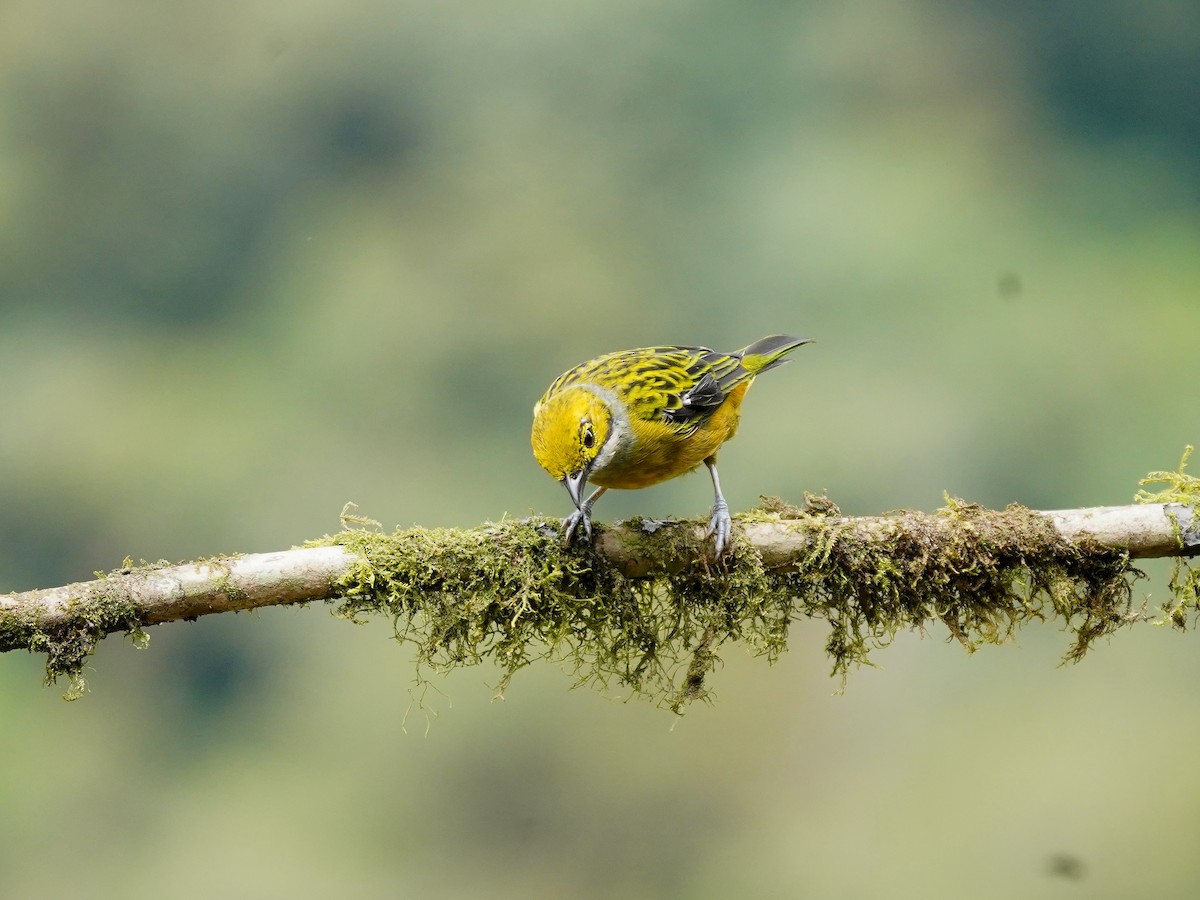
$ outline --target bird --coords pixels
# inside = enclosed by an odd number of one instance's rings
[[[732,522],[716,469],[717,450],[736,433],[743,399],[755,377],[788,361],[787,354],[812,340],[773,334],[734,352],[720,352],[698,346],[655,346],[609,353],[580,364],[559,376],[534,406],[531,444],[538,463],[566,488],[576,509],[563,520],[563,545],[569,546],[578,532],[590,543],[592,534],[592,508],[608,489],[637,489],[660,483],[705,465],[711,478],[715,498],[706,536],[713,536],[717,559],[730,547]],[[589,481],[598,488],[584,500],[584,492]]]

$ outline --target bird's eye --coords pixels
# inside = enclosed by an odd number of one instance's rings
[[[589,450],[595,446],[595,433],[590,423],[584,423],[582,434],[582,440],[584,448]]]

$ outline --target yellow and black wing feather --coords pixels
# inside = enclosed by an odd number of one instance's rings
[[[733,390],[762,372],[784,362],[783,356],[807,340],[779,335],[762,339],[738,352],[726,353],[695,346],[658,346],[615,352],[590,360],[563,374],[548,388],[547,397],[572,385],[593,384],[613,392],[624,402],[630,418],[664,422],[685,433],[694,430],[718,409]]]
[[[753,375],[742,367],[740,355],[716,352],[704,347],[676,346],[657,346],[608,354],[589,361],[563,374],[549,389],[548,395],[576,384],[594,384],[613,392],[624,402],[631,418],[662,421],[678,426],[681,431],[691,430],[721,406],[730,390]]]

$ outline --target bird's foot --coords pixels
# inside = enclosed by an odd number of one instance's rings
[[[571,545],[576,534],[581,530],[585,543],[590,544],[592,539],[592,531],[590,509],[585,507],[584,509],[577,509],[563,520],[563,527],[562,546],[567,548]]]
[[[713,507],[709,525],[704,536],[715,536],[715,550],[717,559],[721,558],[729,547],[731,538],[732,522],[727,503],[722,499],[716,502]]]

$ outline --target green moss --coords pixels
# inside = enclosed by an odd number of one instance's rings
[[[231,573],[229,569],[229,561],[237,556],[223,557],[219,560],[209,559],[200,560],[197,564],[203,564],[222,571],[214,580],[215,593],[223,594],[231,601],[239,603],[244,602],[249,596],[246,591],[235,586],[231,580]]]
[[[561,663],[579,683],[615,687],[652,698],[678,713],[688,702],[708,697],[708,676],[720,663],[720,649],[731,640],[772,661],[785,651],[792,622],[805,617],[828,622],[833,675],[841,678],[906,629],[924,630],[940,622],[967,650],[1007,640],[1028,620],[1055,618],[1074,636],[1065,659],[1078,660],[1096,640],[1138,617],[1131,609],[1131,581],[1139,575],[1123,552],[1063,540],[1045,517],[1017,505],[999,512],[956,501],[932,514],[908,512],[877,520],[844,520],[825,498],[810,498],[804,509],[768,501],[746,521],[782,523],[806,536],[805,553],[792,565],[771,571],[739,534],[731,557],[719,565],[692,564],[705,556],[698,523],[630,522],[608,534],[619,541],[619,557],[639,560],[638,570],[657,573],[637,578],[590,550],[560,548],[557,520],[508,521],[469,531],[414,529],[389,534],[355,528],[324,539],[357,552],[361,563],[344,579],[338,613],[356,622],[378,612],[391,618],[397,639],[416,646],[419,666],[440,670],[492,659],[502,670],[501,692],[520,669],[541,658]]]
[[[1177,471],[1154,471],[1138,483],[1143,486],[1151,484],[1166,484],[1162,490],[1152,492],[1140,489],[1135,498],[1138,502],[1172,504],[1179,505],[1172,521],[1180,547],[1200,540],[1200,478],[1186,473],[1187,464],[1194,449],[1193,445],[1187,445],[1183,453]],[[1200,570],[1190,564],[1185,556],[1174,557],[1168,584],[1172,595],[1172,605],[1163,609],[1164,617],[1157,624],[1169,623],[1184,631],[1200,617]],[[1190,517],[1182,511],[1190,506]]]
[[[720,563],[710,562],[702,522],[632,520],[619,528],[595,527],[604,552],[560,546],[558,520],[507,521],[472,530],[412,529],[385,535],[369,520],[346,513],[347,530],[313,543],[346,546],[359,560],[339,583],[338,614],[356,622],[380,614],[391,619],[397,639],[415,646],[420,672],[492,661],[501,668],[500,693],[521,669],[540,659],[558,663],[579,683],[650,697],[674,711],[709,697],[709,682],[726,644],[733,641],[772,661],[786,651],[791,624],[801,619],[824,620],[833,675],[841,679],[905,630],[927,631],[940,625],[967,650],[1008,640],[1028,621],[1056,619],[1072,637],[1064,661],[1079,660],[1096,640],[1143,616],[1132,608],[1132,582],[1141,575],[1124,553],[1087,541],[1072,544],[1061,537],[1045,516],[1016,505],[999,512],[948,498],[946,507],[933,513],[901,512],[878,518],[846,519],[828,498],[806,495],[803,507],[764,497],[760,508],[738,517],[743,528],[766,526],[795,536],[800,551],[775,567],[768,565],[737,528],[732,553]],[[23,648],[46,654],[47,682],[67,676],[69,700],[84,692],[83,667],[99,639],[114,631],[128,631],[138,647],[147,641],[137,609],[127,598],[139,579],[165,562],[134,568],[127,558],[122,568],[78,589],[69,614],[52,627],[12,611],[0,616],[0,650]],[[1176,505],[1179,541],[1189,545],[1200,531],[1200,480],[1185,473],[1190,446],[1176,472],[1152,473],[1142,484],[1166,482],[1165,491],[1139,493],[1139,499]],[[1165,619],[1183,628],[1200,616],[1200,577],[1180,560],[1171,581],[1175,602]],[[239,594],[225,579],[225,593]]]
[[[115,590],[92,589],[86,595],[70,600],[70,615],[59,625],[48,627],[30,618],[6,616],[0,624],[0,649],[25,648],[34,653],[46,654],[46,684],[55,684],[61,676],[67,678],[70,685],[62,697],[67,700],[76,700],[87,690],[83,669],[99,641],[113,631],[129,631],[136,647],[143,648],[148,644],[148,637],[142,629],[139,615],[133,604]]]
[[[494,659],[505,672],[498,689],[502,692],[515,673],[539,658],[559,659],[581,683],[606,682],[613,676],[641,690],[646,685],[650,663],[658,659],[659,605],[648,585],[636,584],[589,552],[565,552],[558,544],[557,520],[540,522],[508,522],[468,531],[417,528],[389,535],[369,530],[346,530],[328,540],[354,550],[362,560],[342,583],[345,593],[337,612],[357,622],[369,613],[382,613],[392,618],[397,638],[415,644],[420,662],[437,670]],[[591,664],[597,655],[605,659],[604,667]]]
[[[149,573],[173,565],[165,560],[135,566],[127,556],[121,566],[109,573],[96,572],[97,581],[68,587],[78,589],[77,594],[69,599],[67,608],[55,624],[50,625],[37,616],[16,611],[0,616],[0,651],[23,649],[46,656],[45,683],[51,685],[66,677],[69,686],[62,696],[66,700],[77,700],[87,691],[83,671],[97,644],[107,635],[116,632],[127,632],[135,648],[146,649],[150,639],[137,607],[129,598],[129,586]]]
[[[1194,504],[1200,502],[1200,478],[1186,473],[1187,464],[1195,448],[1188,444],[1183,451],[1177,471],[1160,471],[1152,472],[1138,482],[1140,486],[1163,483],[1168,486],[1161,491],[1153,492],[1138,490],[1135,500],[1141,503],[1167,503]],[[1200,518],[1200,510],[1195,510],[1193,522]]]

